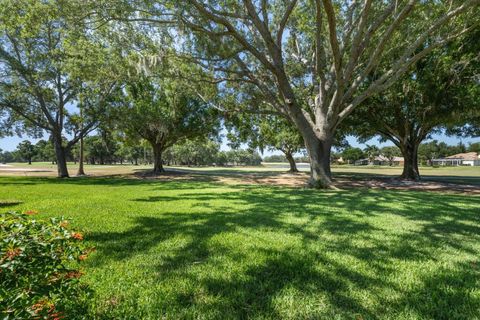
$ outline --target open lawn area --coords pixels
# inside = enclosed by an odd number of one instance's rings
[[[434,319],[480,319],[480,196],[469,194],[360,188],[334,191],[320,191],[295,187],[234,183],[188,176],[169,179],[145,179],[122,177],[91,177],[62,180],[49,177],[0,176],[0,210],[39,210],[38,218],[63,216],[73,219],[73,227],[84,232],[86,241],[97,249],[84,263],[85,275],[82,279],[94,289],[95,303],[92,307],[98,318],[127,319]],[[230,170],[240,176],[242,170]],[[367,171],[363,174],[379,174]]]

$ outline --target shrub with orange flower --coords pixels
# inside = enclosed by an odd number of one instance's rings
[[[65,317],[62,312],[55,312],[57,313],[53,313],[49,315],[51,317],[48,319],[57,320],[65,319]]]
[[[2,260],[6,259],[7,260],[13,260],[15,257],[20,255],[22,251],[20,248],[9,248],[5,254],[4,258]]]
[[[31,308],[35,314],[38,314],[42,311],[48,307],[49,303],[47,299],[41,299],[36,303],[31,307]]]
[[[40,318],[52,320],[57,320],[64,319],[65,317],[63,313],[57,310],[55,304],[47,299],[43,298],[36,303],[31,307],[31,309],[35,315],[34,319],[40,319]]]
[[[89,300],[91,296],[88,287],[79,280],[83,273],[78,268],[78,261],[84,260],[89,252],[79,240],[83,240],[83,234],[62,227],[68,223],[65,219],[31,219],[27,216],[35,213],[31,211],[21,213],[11,212],[0,214],[0,265],[0,290],[1,300],[0,315],[4,310],[8,311],[8,319],[62,319],[88,312]],[[44,293],[44,298],[39,299],[38,292]],[[9,292],[5,297],[2,292]]]

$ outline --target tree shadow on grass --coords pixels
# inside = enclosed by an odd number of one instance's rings
[[[427,174],[421,174],[421,181],[426,182],[432,182],[449,183],[463,185],[480,185],[480,176],[462,176],[447,174],[442,176],[438,175],[431,175]],[[383,180],[387,180],[398,179],[400,175],[394,175],[387,173],[383,174],[379,172],[357,172],[341,171],[334,171],[333,177],[339,179],[347,179],[353,181],[360,181],[376,179]]]
[[[160,257],[159,262],[148,267],[161,283],[176,283],[180,277],[193,285],[188,288],[179,287],[168,301],[150,307],[169,311],[178,318],[188,318],[200,314],[206,318],[334,318],[380,318],[387,313],[391,318],[404,311],[418,318],[443,318],[458,319],[471,317],[480,303],[470,292],[478,272],[467,268],[464,262],[448,267],[441,274],[425,273],[413,269],[420,282],[419,286],[404,288],[387,276],[396,274],[399,263],[410,263],[418,268],[424,263],[435,263],[439,258],[438,251],[475,256],[480,252],[471,246],[480,240],[479,198],[417,192],[381,191],[319,192],[299,189],[246,187],[240,191],[182,193],[176,196],[160,196],[132,199],[134,201],[159,203],[189,200],[193,202],[191,213],[152,214],[135,218],[135,226],[124,232],[101,232],[90,234],[88,238],[97,245],[96,265],[113,261],[126,261],[146,252],[156,252]],[[364,302],[355,292],[363,292],[376,302],[372,305]],[[292,302],[298,299],[314,305],[308,308]],[[184,239],[179,246],[170,241],[174,239]],[[396,228],[395,222],[388,222],[390,218],[402,224]],[[390,297],[384,296],[387,291],[395,293]]]
[[[0,186],[3,185],[7,186],[12,185],[27,185],[25,186],[35,185],[82,186],[102,186],[116,188],[114,187],[135,186],[150,186],[158,190],[168,190],[172,189],[179,190],[188,190],[210,188],[219,188],[223,186],[210,183],[214,180],[204,179],[199,179],[192,177],[181,180],[140,179],[133,178],[128,176],[117,176],[91,177],[85,176],[83,177],[74,177],[66,179],[62,179],[53,177],[0,177]]]
[[[2,208],[14,206],[18,205],[24,202],[20,201],[14,200],[0,200],[0,208]]]
[[[450,175],[440,176],[426,175],[422,175],[422,179],[426,181],[433,181],[445,183],[463,184],[467,184],[480,186],[480,177],[470,176],[460,176]]]
[[[405,309],[407,313],[419,315],[423,319],[447,320],[456,319],[478,319],[480,315],[480,297],[478,294],[478,289],[480,285],[480,269],[477,261],[466,261],[457,264],[453,267],[449,268],[441,268],[434,273],[429,274],[423,277],[419,285],[402,295],[391,307],[401,309]]]

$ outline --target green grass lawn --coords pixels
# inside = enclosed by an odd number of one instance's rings
[[[33,209],[41,211],[38,217],[65,216],[73,219],[74,226],[84,231],[88,242],[98,248],[85,263],[85,279],[95,290],[95,309],[99,318],[132,319],[452,319],[480,319],[480,196],[420,192],[375,190],[325,191],[279,187],[228,185],[196,181],[164,181],[129,179],[88,178],[64,180],[52,178],[0,177],[0,207],[1,211]]]

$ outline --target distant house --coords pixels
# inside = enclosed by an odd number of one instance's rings
[[[369,163],[369,159],[358,159],[360,160],[356,160],[354,164],[355,166],[368,165]]]
[[[403,166],[405,161],[404,162],[404,157],[397,157],[397,156],[393,158],[393,165],[398,166]]]
[[[382,155],[380,155],[375,157],[372,164],[375,165],[388,165],[390,164],[390,160],[386,157]]]
[[[376,156],[372,162],[371,163],[369,159],[362,159],[355,161],[355,165],[357,166],[366,165],[390,165],[391,163],[390,159],[382,155],[379,156]],[[403,165],[404,163],[404,158],[402,157],[394,157],[392,163],[394,165]]]
[[[469,152],[467,153],[461,153],[453,155],[443,158],[436,159],[432,159],[432,165],[443,166],[480,166],[480,155],[475,152]]]

